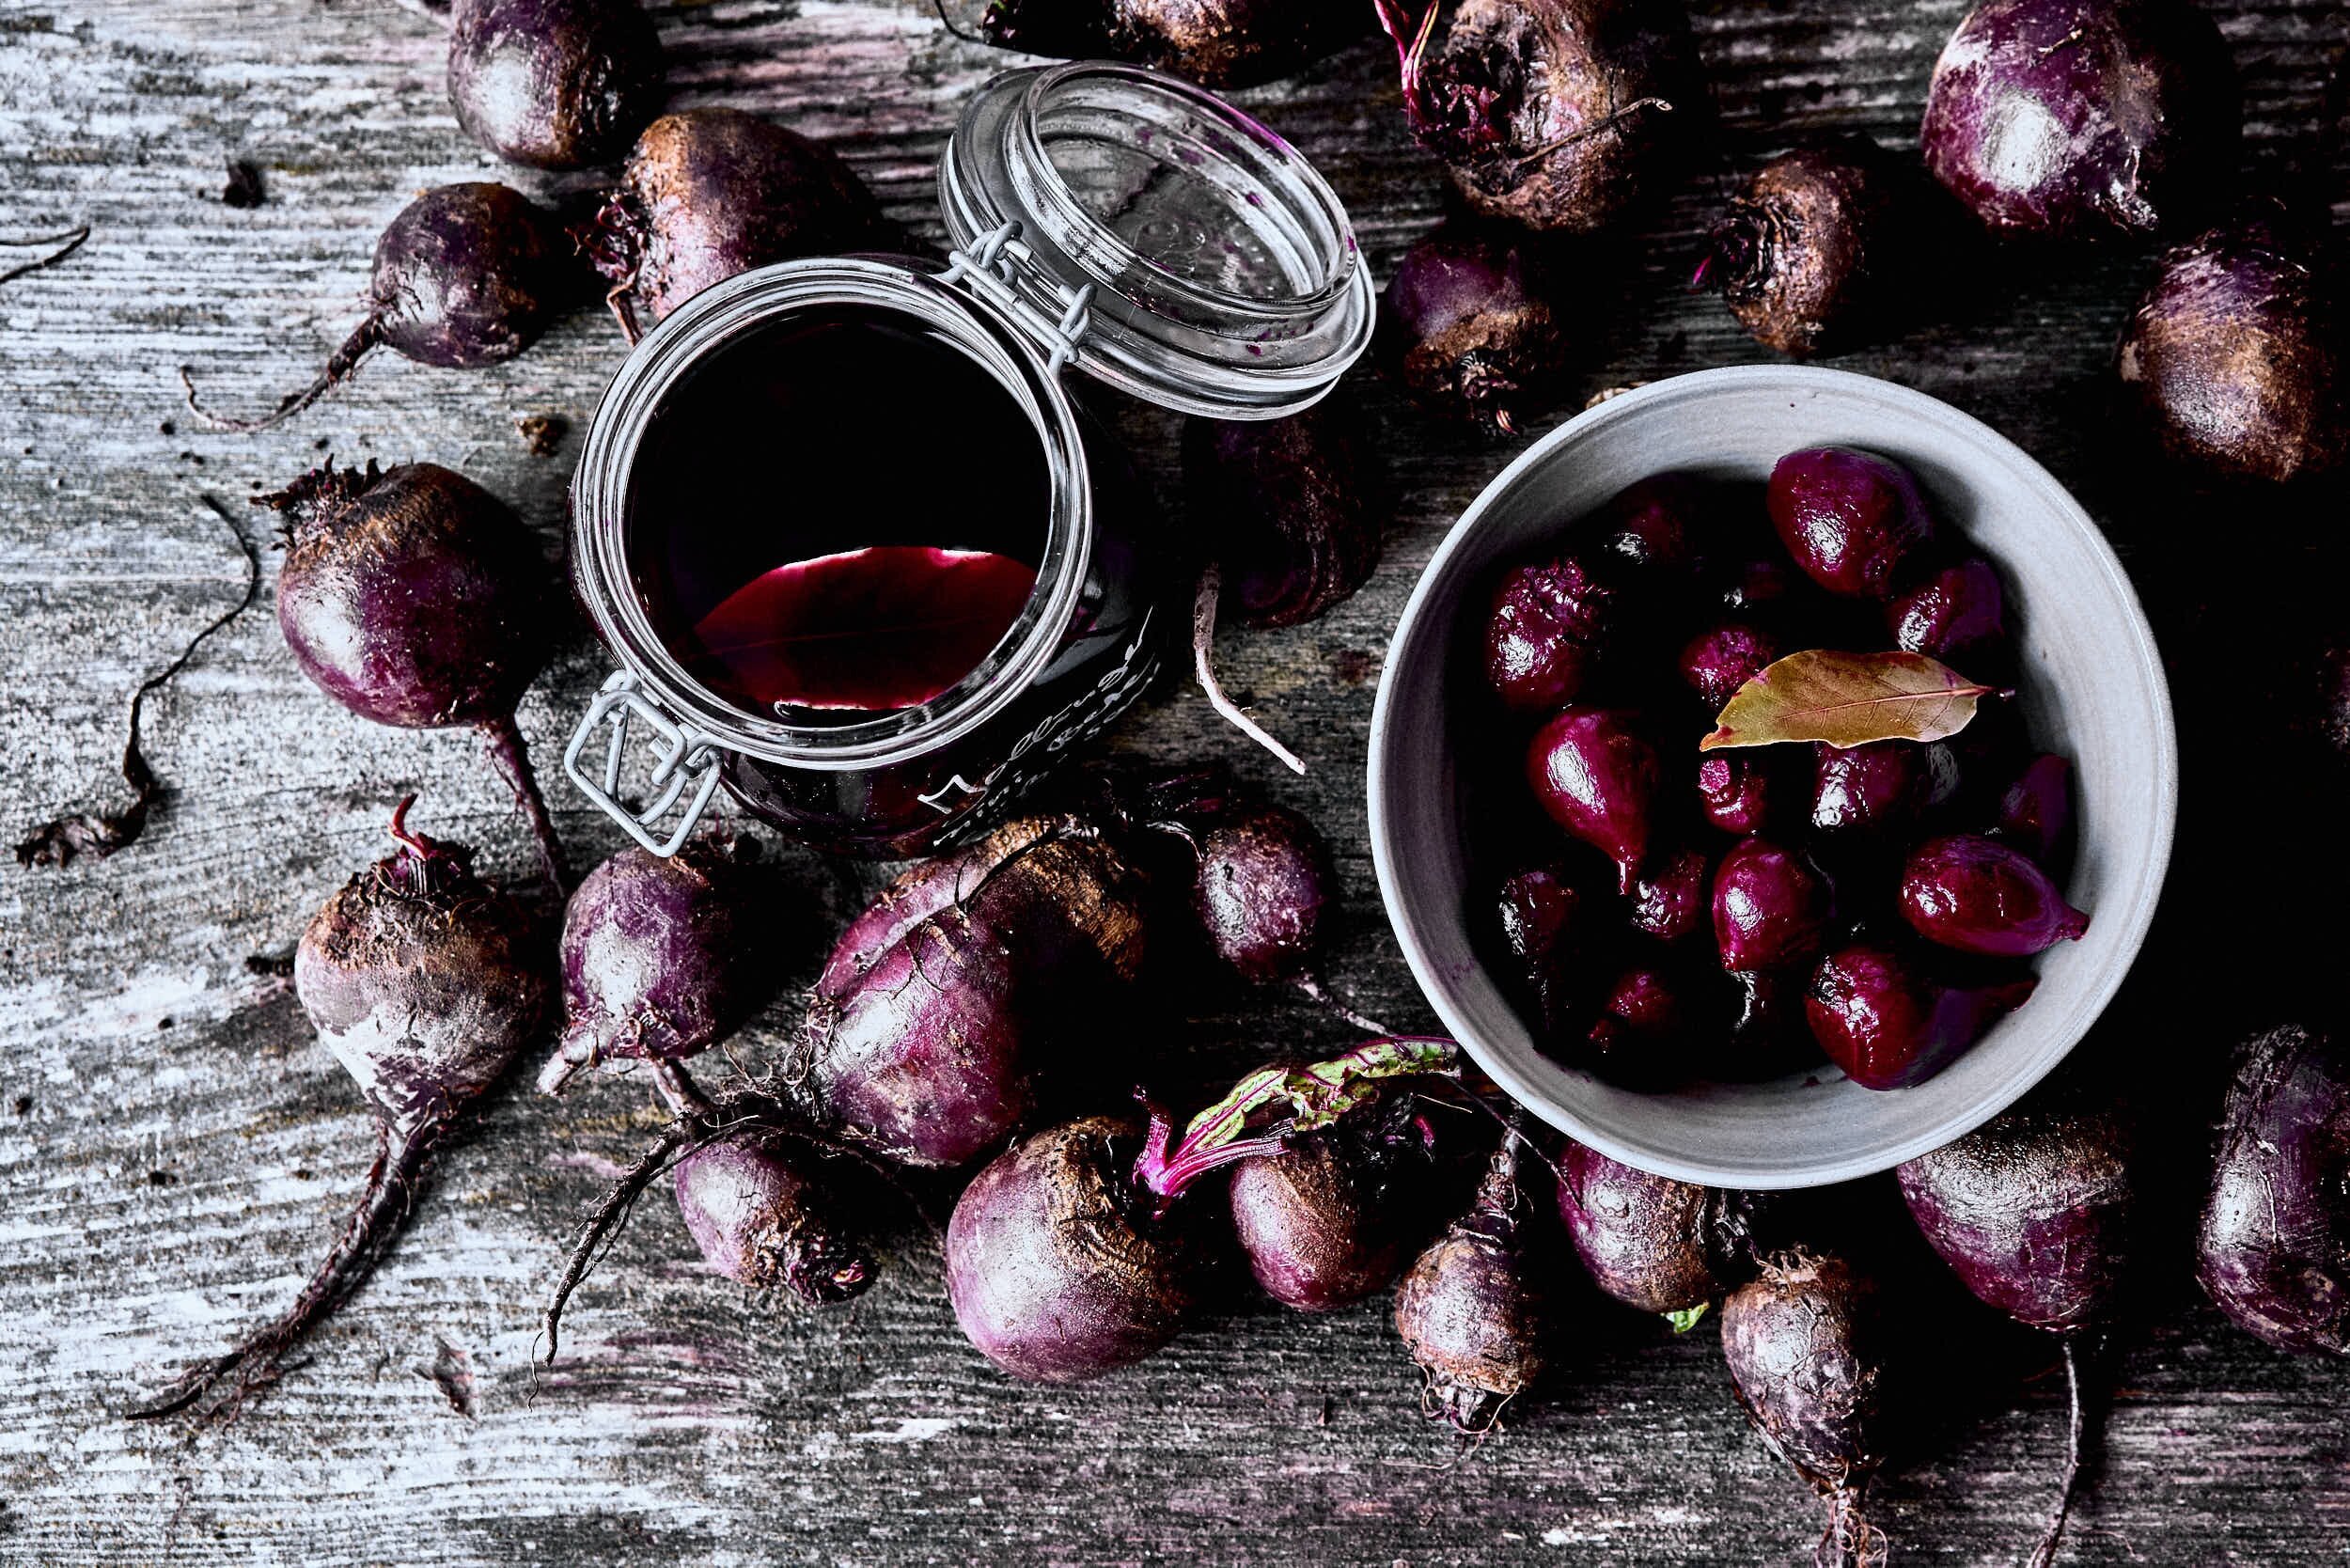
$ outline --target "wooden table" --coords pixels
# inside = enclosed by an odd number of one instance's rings
[[[606,1079],[553,1103],[515,1086],[452,1155],[405,1242],[276,1393],[230,1432],[200,1437],[121,1419],[138,1394],[290,1297],[357,1187],[369,1122],[283,988],[247,973],[247,955],[284,952],[327,891],[380,850],[389,803],[422,789],[421,819],[519,876],[530,867],[505,798],[468,734],[387,732],[347,717],[295,672],[263,591],[149,710],[152,760],[170,787],[143,844],[109,861],[0,875],[0,1553],[7,1563],[916,1562],[1721,1563],[1801,1558],[1819,1513],[1735,1412],[1710,1326],[1678,1340],[1595,1310],[1548,1387],[1472,1453],[1425,1423],[1384,1305],[1313,1320],[1236,1302],[1141,1369],[1089,1388],[1036,1391],[998,1377],[955,1331],[929,1238],[899,1237],[878,1287],[846,1310],[754,1298],[705,1273],[668,1204],[650,1203],[578,1302],[562,1359],[533,1373],[536,1318],[572,1220],[654,1125],[639,1085]],[[438,460],[475,474],[555,541],[578,431],[623,350],[608,321],[583,310],[510,366],[465,375],[380,358],[329,403],[265,436],[204,432],[180,409],[175,366],[192,364],[217,404],[257,410],[302,381],[351,324],[374,232],[414,190],[461,177],[547,183],[494,165],[452,123],[434,27],[379,0],[0,1],[0,237],[90,224],[88,245],[63,265],[0,286],[0,625],[6,625],[0,791],[10,831],[110,791],[126,694],[241,590],[243,564],[219,514],[323,457]],[[2120,458],[2104,410],[2112,341],[2149,262],[2125,250],[1998,263],[1951,316],[1840,363],[1945,397],[2014,437],[2075,487],[2133,558],[2174,660],[2190,767],[2187,832],[2156,954],[2094,1047],[2166,1113],[2157,1226],[2099,1464],[2066,1551],[2074,1561],[2317,1563],[2350,1553],[2350,1373],[2270,1353],[2227,1326],[2187,1284],[2184,1224],[2228,1046],[2296,973],[2280,930],[2331,964],[2339,931],[2309,838],[2226,793],[2270,755],[2239,702],[2271,604],[2217,588],[2208,524],[2232,541],[2339,525],[2340,509],[2224,508]],[[1374,385],[1402,501],[1380,572],[1352,603],[1297,631],[1230,640],[1229,673],[1314,768],[1292,782],[1171,684],[1121,729],[1116,747],[1162,758],[1218,754],[1316,816],[1339,845],[1347,899],[1335,980],[1381,1016],[1427,1021],[1375,903],[1359,795],[1366,728],[1387,629],[1441,532],[1516,449],[1417,419]],[[722,0],[665,10],[679,102],[747,105],[835,143],[913,227],[934,238],[933,165],[957,105],[1003,57],[949,37],[916,0]],[[1905,147],[1958,0],[1701,0],[1695,18],[1734,163],[1805,127],[1857,128]],[[1913,1561],[2019,1561],[2048,1497],[2062,1415],[2045,1348],[1982,1322],[1936,1355],[1982,1374],[1881,1490],[1880,1517]],[[1685,278],[1727,176],[1711,169],[1591,266],[1576,372],[1542,430],[1601,388],[1762,355]],[[1386,46],[1369,41],[1292,83],[1246,95],[1328,174],[1382,274],[1441,211],[1442,179],[1405,133]],[[2251,167],[2342,188],[2338,141],[2319,135],[2343,13],[2320,0],[2217,7],[2246,85]],[[1199,1077],[1340,1037],[1303,1004],[1239,997],[1159,1042],[1168,1076]],[[582,633],[523,706],[523,728],[548,760],[606,664]],[[585,862],[617,847],[618,835],[557,784],[559,823]],[[516,418],[544,412],[574,432],[551,458],[526,450]],[[794,860],[810,911],[843,916],[841,879]],[[1130,419],[1153,476],[1170,480],[1168,421]],[[226,159],[261,168],[261,206],[223,203]],[[747,1038],[771,1047],[792,1022],[783,1002]],[[1133,1050],[1130,1026],[1110,1021],[1101,1049]]]

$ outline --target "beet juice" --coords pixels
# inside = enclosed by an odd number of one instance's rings
[[[750,331],[710,356],[679,384],[648,426],[632,478],[630,556],[639,595],[666,649],[693,677],[728,702],[800,726],[838,725],[935,701],[978,667],[1017,619],[1036,587],[1049,485],[1036,426],[989,370],[912,321],[869,312],[814,311]]]

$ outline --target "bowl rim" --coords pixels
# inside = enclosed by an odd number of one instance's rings
[[[1984,422],[1929,394],[1878,377],[1812,366],[1748,365],[1701,369],[1661,379],[1587,408],[1543,435],[1491,479],[1457,519],[1421,570],[1389,638],[1368,735],[1366,783],[1367,826],[1382,904],[1417,984],[1453,1039],[1512,1099],[1558,1130],[1618,1161],[1658,1175],[1703,1184],[1762,1189],[1824,1185],[1874,1175],[1965,1136],[2024,1096],[2060,1063],[2099,1021],[2137,963],[2159,904],[2174,841],[2179,791],[2179,760],[2172,702],[2159,651],[2136,588],[2102,528],[2063,485],[2028,452]],[[1390,744],[1397,662],[1391,655],[1426,611],[1434,584],[1498,500],[1561,447],[1592,430],[1700,393],[1750,384],[1777,392],[1838,389],[1861,392],[1900,414],[1950,430],[2008,461],[2057,515],[2077,531],[2127,611],[2128,656],[2154,700],[2153,848],[2132,894],[2138,894],[2119,955],[2073,1009],[2080,1026],[2059,1048],[2044,1051],[1992,1093],[1937,1121],[1933,1126],[1873,1153],[1768,1172],[1701,1166],[1636,1147],[1592,1127],[1577,1110],[1543,1090],[1468,1027],[1399,891],[1400,874],[1390,839],[1386,755]]]

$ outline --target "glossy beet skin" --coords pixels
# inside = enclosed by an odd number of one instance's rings
[[[1318,618],[1359,589],[1378,563],[1387,507],[1376,447],[1359,405],[1343,387],[1300,414],[1275,420],[1188,420],[1183,439],[1183,469],[1188,516],[1220,570],[1219,616],[1253,627],[1286,626]]]
[[[1290,75],[1363,36],[1372,24],[1368,8],[1340,0],[1308,0],[1302,5],[1267,0],[1191,0],[1177,5],[1161,0],[992,0],[980,16],[980,34],[990,43],[1026,53],[1070,59],[1116,59],[1149,66],[1207,86],[1220,88],[1255,85]]]
[[[1689,473],[1667,471],[1632,483],[1611,498],[1590,525],[1598,539],[1603,557],[1637,573],[1666,577],[1691,575],[1705,572],[1729,527],[1722,487]]]
[[[1379,13],[1402,57],[1405,109],[1419,142],[1440,159],[1472,209],[1536,229],[1588,233],[1616,223],[1670,173],[1706,106],[1685,13],[1676,0],[1465,0],[1439,8],[1424,34],[1421,14],[1397,0],[1381,0]]]
[[[2046,872],[2021,852],[1995,839],[1961,835],[1932,839],[1913,850],[1904,870],[1899,898],[1902,914],[1913,931],[1943,946],[1982,956],[2017,958],[2034,955],[2060,941],[2079,939],[2088,930],[2088,917],[2068,904]]]
[[[1653,808],[1661,782],[1661,764],[1653,747],[1630,727],[1628,715],[1610,710],[1571,707],[1559,713],[1534,736],[1527,754],[1526,775],[1539,803],[1557,823],[1604,855],[1618,867],[1620,889],[1629,893],[1648,848]]]
[[[689,1232],[707,1262],[722,1276],[754,1289],[785,1288],[814,1305],[839,1302],[860,1294],[871,1280],[873,1265],[854,1228],[843,1222],[840,1201],[827,1184],[822,1161],[786,1136],[753,1131],[734,1134],[693,1150],[678,1162],[674,1175],[674,1195]]]
[[[1233,1166],[1228,1196],[1236,1236],[1257,1283],[1274,1299],[1293,1309],[1323,1312],[1353,1305],[1390,1286],[1399,1274],[1421,1208],[1407,1184],[1426,1170],[1407,1168],[1410,1156],[1365,1142],[1349,1127],[1300,1138],[1285,1152],[1246,1159]]]
[[[2288,1025],[2248,1043],[2225,1102],[2212,1184],[2198,1236],[2198,1277],[2205,1292],[2238,1326],[2283,1351],[2350,1356],[2350,1055],[2334,1036]]]
[[[1762,832],[1769,825],[1773,794],[1770,766],[1759,754],[1742,751],[1702,758],[1698,768],[1698,789],[1700,809],[1708,822],[1722,832],[1742,836]]]
[[[1385,341],[1382,354],[1422,407],[1509,434],[1515,430],[1513,410],[1558,377],[1566,355],[1565,329],[1555,304],[1564,289],[1524,235],[1484,227],[1447,227],[1418,242],[1402,258],[1382,297],[1380,332]]]
[[[1180,1234],[1150,1218],[1146,1193],[1129,1179],[1128,1168],[1141,1141],[1138,1127],[1114,1119],[1088,1118],[1023,1138],[981,1169],[958,1199],[946,1233],[945,1264],[948,1290],[958,1323],[970,1341],[999,1368],[1016,1378],[1053,1383],[1086,1381],[1139,1361],[1173,1339],[1192,1303],[1192,1258]]]
[[[1915,958],[1889,948],[1860,944],[1831,952],[1815,969],[1804,1007],[1814,1036],[1828,1058],[1860,1087],[1875,1090],[1905,1089],[1932,1077],[1976,1042],[1995,1022],[2028,1000],[2037,982],[2030,977],[1979,986],[1949,985],[1931,976]]]
[[[1897,294],[1907,249],[1899,165],[1869,137],[1851,133],[1806,143],[1764,165],[1733,201],[1714,234],[1711,256],[1700,275],[1720,290],[1738,322],[1762,346],[1799,358],[1863,335]]]
[[[2138,1192],[2131,1169],[2131,1126],[2112,1106],[2037,1102],[1996,1118],[1974,1132],[1897,1168],[1907,1207],[1930,1244],[1976,1296],[2025,1325],[2059,1333],[2084,1329],[2101,1318],[2118,1297]]]
[[[1506,705],[1524,712],[1547,712],[1574,699],[1588,682],[1616,617],[1617,594],[1577,557],[1569,554],[1553,560],[1516,567],[1507,572],[1495,590],[1484,634],[1484,666],[1488,682]]]
[[[1629,920],[1632,929],[1664,943],[1677,942],[1701,930],[1707,917],[1713,866],[1708,855],[1697,849],[1685,848],[1652,857],[1653,864],[1645,869],[1630,890],[1631,907]]]
[[[1594,1283],[1607,1295],[1637,1309],[1662,1314],[1686,1311],[1710,1303],[1753,1270],[1753,1195],[1688,1184],[1637,1170],[1576,1142],[1567,1141],[1559,1158],[1559,1206],[1569,1237]]]
[[[2055,866],[2072,844],[2074,820],[2070,763],[2060,756],[2044,754],[2033,759],[2001,795],[1997,810],[1995,835],[2044,867]]]
[[[1546,1365],[1554,1309],[1546,1271],[1536,1245],[1532,1207],[1518,1180],[1519,1146],[1514,1135],[1505,1135],[1505,1147],[1496,1154],[1468,1210],[1417,1259],[1395,1293],[1394,1319],[1400,1337],[1425,1376],[1421,1412],[1469,1433],[1489,1430],[1505,1405],[1539,1376]]]
[[[1833,893],[1825,879],[1803,853],[1756,837],[1731,847],[1715,872],[1712,899],[1714,927],[1724,969],[1734,971],[1772,971],[1806,961],[1819,951],[1833,914]]]
[[[1243,979],[1260,985],[1311,977],[1320,957],[1332,873],[1326,846],[1309,821],[1286,808],[1265,803],[1246,807],[1195,836],[1198,867],[1193,907],[1214,956]]]
[[[2005,636],[2004,592],[1995,567],[1979,556],[1938,569],[1887,604],[1887,625],[1896,647],[1967,669],[1971,661],[2000,654]]]
[[[1775,464],[1766,491],[1766,508],[1779,539],[1799,568],[1822,588],[1840,596],[1884,599],[1908,586],[1935,533],[1932,513],[1914,478],[1902,466],[1872,454],[1843,447],[1812,447],[1787,454]]]
[[[1810,822],[1815,832],[1855,840],[1893,841],[1906,836],[1932,808],[1949,802],[1959,783],[1953,754],[1944,745],[1886,740],[1845,748],[1815,744]]]
[[[870,193],[838,155],[803,135],[732,108],[698,108],[662,116],[644,128],[594,222],[575,232],[581,247],[612,286],[608,300],[631,341],[700,290],[756,267],[798,258],[887,247],[892,237]]]
[[[1697,635],[1682,650],[1677,663],[1681,677],[1706,708],[1717,712],[1743,686],[1782,655],[1779,640],[1766,631],[1748,622],[1730,621],[1719,623]]]
[[[2046,234],[2061,238],[2148,234],[2193,220],[2232,168],[2240,130],[2240,108],[2227,45],[2210,18],[2189,0],[1984,0],[1959,24],[1935,67],[1920,133],[1921,152],[1932,173],[1994,232]]]
[[[1629,1087],[1659,1088],[1689,1076],[1692,1065],[1687,1048],[1699,1022],[1684,981],[1674,970],[1653,964],[1637,964],[1620,972],[1602,995],[1597,1012],[1587,1029],[1583,1050],[1571,1059],[1608,1081]]]
[[[2224,477],[2277,483],[2336,471],[2350,452],[2350,332],[2324,266],[2275,212],[2256,208],[2170,252],[2124,332],[2118,353],[2119,375],[2142,421],[2173,458]]]
[[[1510,978],[1531,1004],[1544,1038],[1561,1035],[1585,1000],[1577,950],[1594,917],[1591,902],[1562,866],[1544,864],[1514,873],[1501,884],[1496,895],[1496,920],[1504,949],[1510,956]]]
[[[1816,1561],[1826,1562],[1883,1561],[1884,1540],[1859,1514],[1860,1495],[1882,1463],[1887,1383],[1891,1367],[1891,1326],[1877,1283],[1840,1257],[1795,1250],[1766,1259],[1756,1278],[1727,1296],[1721,1311],[1722,1342],[1738,1403],[1767,1445],[1830,1503],[1830,1521]]]
[[[760,938],[770,923],[751,862],[751,842],[704,837],[666,858],[632,846],[591,870],[568,902],[559,947],[565,1021],[560,1048],[540,1077],[541,1090],[556,1090],[573,1074],[607,1058],[682,1061],[732,1034],[766,997],[773,975]]]
[[[452,7],[446,88],[460,124],[476,140],[506,161],[549,169],[578,169],[617,161],[657,109],[664,94],[662,50],[654,27],[637,0],[457,0]]]

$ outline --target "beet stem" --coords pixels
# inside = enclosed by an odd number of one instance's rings
[[[2060,1341],[2068,1391],[2068,1435],[2067,1457],[2056,1505],[2042,1538],[2029,1561],[2029,1568],[2050,1568],[2072,1506],[2080,1471],[2084,1419],[2075,1336],[2067,1333]]]
[[[118,772],[132,792],[132,803],[117,813],[74,813],[42,824],[14,846],[19,865],[64,865],[84,851],[101,859],[137,841],[163,786],[145,759],[141,743],[144,701],[188,666],[205,642],[250,606],[258,593],[262,571],[258,550],[239,525],[235,514],[218,497],[207,494],[200,499],[228,525],[246,561],[246,588],[236,604],[196,633],[174,660],[138,685],[129,704],[127,739]]]
[[[1372,1036],[1387,1036],[1393,1032],[1382,1024],[1356,1011],[1326,987],[1317,975],[1306,974],[1296,977],[1292,982],[1297,990],[1345,1023]]]
[[[567,857],[549,814],[524,740],[511,713],[484,721],[479,727],[492,761],[505,777],[530,829],[546,877],[558,895],[568,898],[573,886]]]
[[[406,1221],[430,1155],[450,1122],[446,1112],[435,1112],[399,1126],[379,1120],[378,1152],[361,1198],[336,1244],[286,1313],[227,1352],[189,1368],[157,1403],[130,1412],[130,1419],[155,1419],[201,1404],[196,1417],[199,1425],[227,1424],[277,1380],[285,1356],[364,1282]]]
[[[271,414],[250,421],[216,414],[200,404],[188,366],[178,368],[187,409],[212,429],[240,432],[250,432],[270,429],[311,405],[352,373],[359,362],[381,342],[382,319],[371,312],[330,356],[318,377],[307,387],[284,397]]]
[[[706,1135],[698,1122],[681,1120],[665,1129],[642,1155],[616,1180],[585,1222],[544,1311],[541,1329],[546,1341],[545,1363],[552,1364],[558,1349],[560,1319],[571,1296],[591,1268],[603,1244],[625,1221],[638,1198],[683,1146]]]
[[[1306,764],[1296,755],[1263,729],[1225,694],[1213,669],[1212,653],[1220,588],[1220,567],[1212,563],[1203,571],[1195,601],[1193,624],[1196,677],[1213,708],[1234,726],[1257,742],[1297,775],[1307,773]]]
[[[657,1060],[651,1064],[651,1076],[656,1095],[663,1105],[681,1120],[712,1120],[718,1106],[699,1089],[682,1061]]]
[[[86,224],[67,230],[0,243],[10,247],[43,245],[56,245],[60,247],[44,256],[0,273],[0,284],[56,265],[70,257],[87,241],[93,229]]]

